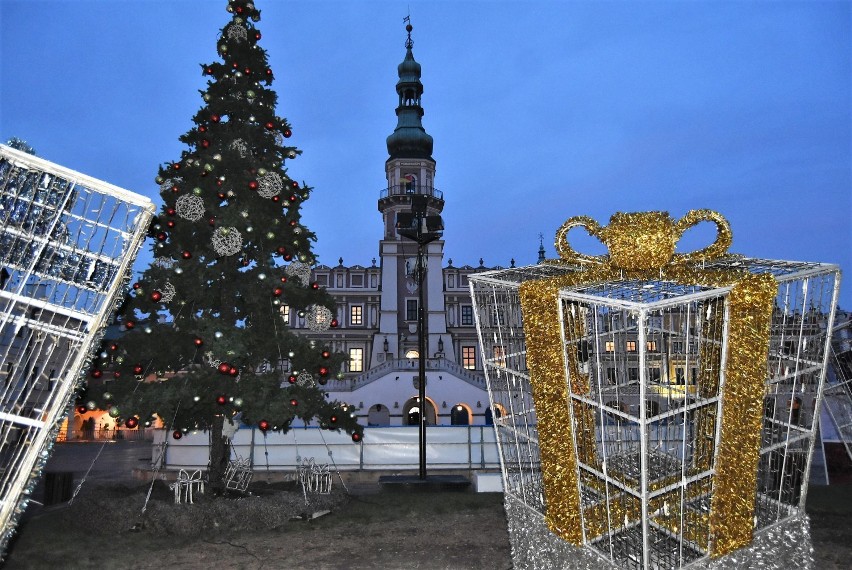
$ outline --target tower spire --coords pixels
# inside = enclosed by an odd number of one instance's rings
[[[421,65],[415,61],[412,50],[413,46],[411,35],[413,28],[410,22],[410,15],[403,19],[406,24],[407,38],[405,43],[406,53],[404,60],[398,67],[398,81],[395,87],[399,97],[399,102],[396,112],[398,123],[394,131],[387,139],[387,147],[389,155],[389,160],[400,158],[424,158],[432,160],[433,140],[431,136],[426,133],[420,121],[424,113],[421,103],[421,98],[423,91],[423,86],[420,80],[421,74]]]

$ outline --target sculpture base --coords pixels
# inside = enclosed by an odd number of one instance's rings
[[[642,569],[641,548],[633,550],[623,549],[614,562],[604,557],[604,553],[593,547],[576,547],[562,540],[550,532],[542,516],[525,505],[521,500],[506,493],[505,505],[512,555],[513,566],[516,570],[562,568],[577,570],[605,570]],[[812,570],[814,563],[809,521],[806,514],[802,513],[764,530],[756,535],[752,545],[716,559],[706,557],[683,561],[682,567],[697,570],[721,570],[733,568],[759,568],[763,570],[786,570],[791,569]],[[672,568],[668,561],[655,563],[652,559],[650,568]]]

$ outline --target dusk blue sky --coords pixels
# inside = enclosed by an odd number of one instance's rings
[[[852,73],[851,2],[704,2],[388,1],[256,0],[263,17],[257,24],[277,78],[272,87],[279,95],[278,114],[288,118],[302,156],[288,163],[289,175],[316,188],[304,209],[305,224],[319,235],[316,250],[321,262],[370,265],[383,230],[376,204],[384,184],[385,139],[396,126],[396,67],[404,55],[404,15],[411,13],[415,57],[423,68],[425,128],[435,139],[436,185],[445,194],[445,263],[499,265],[535,263],[540,232],[551,257],[554,231],[571,215],[588,215],[605,224],[614,211],[667,210],[677,218],[693,208],[715,208],[732,222],[735,252],[757,257],[833,262],[848,272],[840,304],[852,309]],[[216,61],[216,36],[229,19],[224,0],[0,0],[0,138],[27,139],[41,157],[159,200],[154,178],[159,164],[179,158],[183,146],[178,140],[202,102],[198,92],[206,84],[198,64]],[[713,237],[709,227],[694,233],[695,242]],[[578,247],[590,247],[577,235]]]

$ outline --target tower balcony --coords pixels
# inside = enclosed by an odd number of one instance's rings
[[[417,194],[426,195],[437,200],[443,201],[443,193],[438,189],[431,187],[420,186],[413,188],[409,185],[396,185],[380,190],[380,200],[396,196],[402,197]]]

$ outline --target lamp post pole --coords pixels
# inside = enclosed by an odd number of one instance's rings
[[[429,243],[440,238],[444,223],[438,215],[427,215],[428,197],[424,194],[417,194],[411,197],[411,213],[398,213],[396,227],[400,235],[416,242],[418,247],[416,265],[418,289],[418,312],[417,316],[418,340],[418,371],[419,441],[419,453],[420,465],[419,476],[421,480],[426,480],[426,399],[425,395],[426,375],[425,369],[426,347],[426,333],[424,285],[424,276],[426,272],[426,264],[424,258],[424,246]]]
[[[418,223],[418,247],[417,260],[418,282],[418,358],[419,392],[418,392],[420,412],[419,439],[419,476],[421,480],[426,480],[426,410],[425,387],[426,382],[425,371],[426,338],[425,325],[424,293],[423,289],[426,266],[424,262],[422,232]]]

